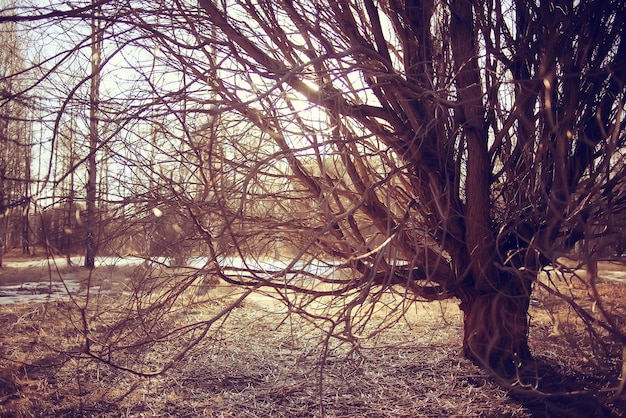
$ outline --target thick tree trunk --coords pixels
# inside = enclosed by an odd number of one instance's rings
[[[516,376],[520,369],[530,364],[533,359],[528,344],[528,333],[529,327],[528,314],[531,286],[531,281],[520,277],[509,277],[502,289],[495,289],[488,293],[464,295],[461,307],[464,312],[464,326],[463,355],[497,376],[508,378]]]

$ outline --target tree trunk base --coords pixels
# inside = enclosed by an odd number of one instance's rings
[[[551,367],[535,360],[530,351],[528,343],[528,333],[529,329],[528,312],[530,300],[530,282],[519,278],[511,279],[506,289],[486,294],[465,297],[461,306],[464,313],[464,328],[463,355],[492,375],[498,383],[510,391],[511,397],[521,401],[528,410],[536,412],[537,416],[556,417],[612,417],[611,411],[591,394],[585,392],[583,385],[571,381],[571,377],[560,375]]]
[[[509,379],[518,376],[521,370],[532,364],[534,360],[528,345],[528,310],[530,299],[530,286],[524,286],[518,281],[519,289],[492,293],[476,296],[465,301],[461,306],[464,313],[464,329],[463,352],[464,356],[494,375],[503,378]]]

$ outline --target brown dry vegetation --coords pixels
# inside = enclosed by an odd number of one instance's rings
[[[523,401],[496,384],[482,371],[460,357],[462,332],[461,315],[455,303],[427,304],[414,303],[392,312],[398,297],[391,294],[384,294],[362,334],[368,338],[346,341],[325,338],[327,327],[290,312],[270,294],[253,294],[231,312],[227,321],[214,329],[173,368],[158,376],[142,377],[109,366],[82,354],[83,341],[81,328],[76,322],[76,306],[69,302],[27,303],[0,306],[0,416],[53,416],[142,417],[151,416],[298,417],[313,416],[344,417],[429,417],[442,416],[521,417],[546,416],[543,404]],[[585,390],[598,394],[614,415],[623,415],[624,398],[611,399],[619,374],[619,353],[612,344],[593,347],[587,331],[568,305],[539,289],[531,311],[533,322],[530,339],[535,356],[552,367],[551,389],[561,387],[562,391]],[[207,301],[189,305],[173,316],[180,324],[209,319],[236,298],[237,290],[223,286],[210,290]],[[601,281],[597,288],[607,299],[606,307],[625,319],[622,301],[626,296],[626,285]],[[577,302],[587,303],[589,290],[573,278],[560,283]],[[130,276],[132,272],[102,268],[95,271],[91,281],[105,284],[107,278]],[[81,274],[87,279],[87,273],[74,267],[61,269],[60,274]],[[20,277],[14,269],[3,269],[3,281]],[[577,404],[576,410],[565,411],[561,416],[589,414]],[[32,280],[35,271],[31,269],[22,276]],[[601,265],[601,272],[622,266]],[[170,341],[171,351],[177,351],[177,341]],[[100,301],[99,310],[106,310],[106,302]],[[154,353],[154,364],[159,362],[158,353]],[[384,326],[394,314],[392,325]],[[579,400],[584,394],[570,397]]]

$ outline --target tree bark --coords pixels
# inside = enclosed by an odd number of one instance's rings
[[[533,358],[528,345],[528,333],[529,329],[528,312],[532,282],[521,276],[502,273],[501,288],[485,293],[476,292],[462,297],[461,309],[464,313],[464,326],[463,353],[465,357],[499,377],[509,378],[517,375],[520,369],[532,362]]]
[[[86,245],[84,266],[92,270],[95,266],[95,259],[97,252],[96,227],[97,215],[96,217],[97,183],[97,152],[99,144],[98,123],[101,52],[102,35],[97,18],[92,18],[91,37],[92,42],[91,51],[91,83],[90,90],[89,123],[89,145],[88,168],[88,176],[86,188],[86,205],[87,217],[85,247]]]

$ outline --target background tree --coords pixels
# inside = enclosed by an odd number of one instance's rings
[[[4,45],[0,54],[0,211],[0,267],[2,267],[2,255],[16,245],[21,245],[24,252],[28,254],[29,232],[27,216],[30,200],[31,177],[30,173],[32,138],[32,122],[30,118],[33,102],[33,97],[18,97],[18,94],[27,83],[23,75],[24,67],[24,39],[18,31],[15,23],[3,26],[0,32],[0,42]]]
[[[99,147],[100,137],[98,129],[100,93],[102,41],[103,37],[99,16],[99,8],[95,6],[92,10],[93,16],[91,22],[91,71],[89,105],[89,151],[87,172],[88,176],[86,187],[86,210],[87,220],[85,254],[85,267],[90,268],[95,268],[95,257],[97,253],[97,240],[96,236],[98,193],[97,168],[98,168],[97,157]]]

